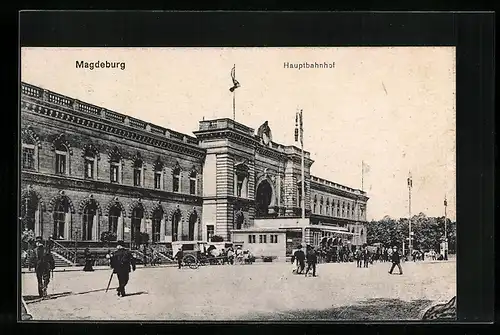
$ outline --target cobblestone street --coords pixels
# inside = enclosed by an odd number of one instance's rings
[[[257,263],[252,265],[218,266],[208,266],[193,270],[188,268],[180,270],[174,267],[140,268],[133,272],[127,288],[127,297],[121,298],[116,295],[117,280],[114,276],[109,292],[104,293],[111,270],[90,272],[76,271],[56,272],[48,290],[50,299],[38,301],[35,273],[22,274],[22,294],[35,320],[275,320],[314,319],[340,320],[353,319],[364,320],[419,319],[423,310],[433,304],[447,301],[456,295],[456,262],[407,262],[403,264],[404,276],[387,274],[391,263],[376,263],[368,268],[356,268],[356,264],[318,264],[318,277],[306,277],[292,274],[292,265],[281,263]]]

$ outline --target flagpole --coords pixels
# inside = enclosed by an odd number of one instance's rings
[[[233,119],[235,122],[235,95],[236,89],[234,89],[233,92]],[[235,73],[235,63],[234,66],[234,78],[236,78]]]
[[[408,249],[410,257],[411,257],[412,249],[412,239],[411,220],[411,196],[412,182],[412,178],[411,173],[410,171],[408,180],[409,200],[409,215],[408,220],[409,218],[409,238]]]
[[[362,181],[361,190],[364,191],[364,161],[362,161]]]

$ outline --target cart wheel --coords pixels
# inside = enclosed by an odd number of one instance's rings
[[[198,263],[195,257],[191,255],[186,255],[183,260],[186,266],[190,267],[192,269],[197,269],[198,267]]]

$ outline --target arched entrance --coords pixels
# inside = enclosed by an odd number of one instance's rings
[[[198,219],[198,215],[196,211],[195,211],[190,215],[189,219],[188,234],[188,240],[193,241],[195,240],[195,229],[196,223]]]
[[[242,229],[242,228],[244,221],[244,215],[242,210],[240,209],[237,213],[236,211],[235,220],[235,229]]]
[[[267,215],[269,212],[269,207],[272,201],[273,192],[270,183],[266,180],[262,180],[259,184],[257,188],[256,196],[257,210],[258,215]]]
[[[181,236],[179,230],[179,224],[181,221],[181,213],[179,209],[178,209],[173,212],[171,220],[172,224],[172,241],[176,241],[181,240]]]

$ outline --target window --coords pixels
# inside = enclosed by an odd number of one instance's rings
[[[35,232],[35,221],[36,213],[38,206],[38,201],[34,195],[30,194],[22,199],[21,208],[21,215],[23,224],[23,228]]]
[[[92,179],[94,178],[94,159],[89,157],[86,157],[84,162],[85,170],[85,178]]]
[[[176,167],[173,172],[173,192],[180,192],[180,167]]]
[[[214,225],[207,225],[207,241],[210,242],[212,238],[215,234]]]
[[[65,235],[65,219],[67,210],[63,201],[60,201],[56,204],[53,215],[54,217],[54,224],[53,237],[56,239],[64,239]]]
[[[59,174],[66,174],[66,154],[62,152],[57,152],[56,150],[56,173]]]
[[[138,159],[137,159],[134,164],[134,186],[141,186],[142,184],[142,169],[143,165],[142,160]]]
[[[249,176],[248,168],[246,165],[242,164],[238,164],[235,169],[235,181],[236,186],[235,193],[237,197],[247,197],[248,176]]]
[[[259,243],[267,243],[267,235],[259,235]]]
[[[336,216],[339,217],[340,215],[340,205],[338,201],[336,203]]]
[[[93,240],[94,236],[93,237],[94,223],[94,218],[96,215],[96,211],[97,207],[96,207],[95,203],[89,203],[85,208],[83,214],[83,223],[82,236],[82,240]]]
[[[157,189],[161,189],[161,171],[155,171],[154,176],[154,188]]]
[[[117,163],[111,163],[110,170],[110,181],[113,183],[118,183],[118,174],[119,168]]]
[[[319,214],[322,215],[323,213],[323,197],[321,197],[320,201]]]
[[[116,205],[114,205],[109,211],[108,231],[117,234],[118,232],[118,220],[121,214],[121,208]]]
[[[270,243],[278,243],[278,235],[270,235]]]
[[[345,217],[345,203],[343,203],[342,206],[342,217]]]
[[[254,235],[248,235],[248,243],[256,243],[256,236]]]
[[[24,169],[35,169],[35,164],[34,160],[35,154],[35,150],[34,145],[27,145],[23,144],[22,151],[22,165]]]
[[[316,213],[317,209],[317,197],[315,194],[314,198],[313,209],[313,213]]]
[[[190,193],[191,195],[195,195],[196,193],[196,178],[197,176],[196,171],[192,171],[190,175]]]
[[[158,210],[155,210],[152,216],[152,239],[153,243],[161,241],[160,240],[160,234],[161,222],[163,214],[163,211],[160,209],[156,209]]]
[[[134,243],[136,238],[138,236],[139,236],[142,220],[144,215],[144,211],[142,205],[139,205],[134,208],[132,212],[131,225],[131,239]]]

